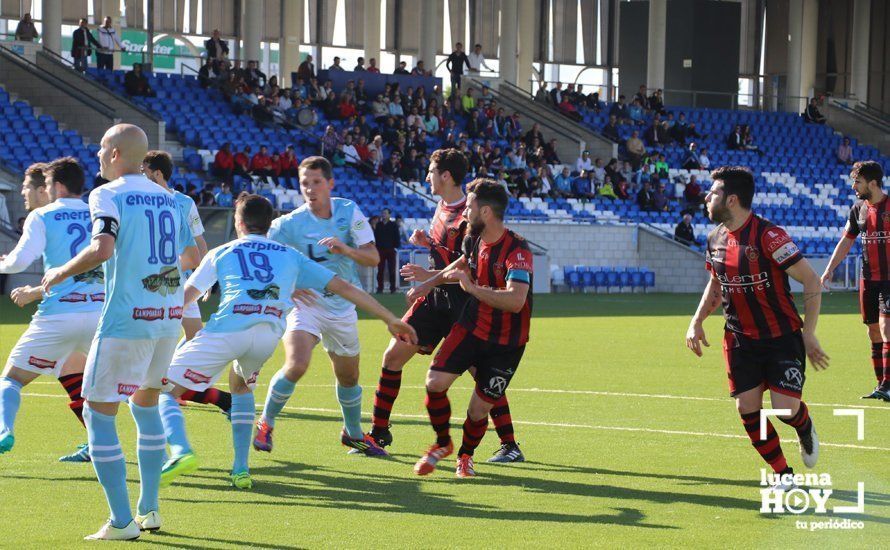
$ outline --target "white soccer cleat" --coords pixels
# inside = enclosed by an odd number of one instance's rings
[[[799,436],[799,443],[800,451],[803,462],[807,468],[813,468],[817,463],[819,452],[819,440],[814,425],[812,425],[809,434],[805,437]]]
[[[775,482],[771,484],[769,490],[773,492],[777,492],[782,493],[786,492],[799,487],[794,481],[793,476],[789,476],[787,480],[780,479]]]
[[[142,531],[155,531],[160,529],[161,525],[161,519],[159,513],[156,511],[151,511],[145,515],[136,515],[134,520]]]
[[[135,520],[131,521],[128,525],[123,528],[112,527],[111,520],[108,520],[99,531],[84,538],[84,540],[93,541],[109,540],[110,541],[126,541],[138,539],[141,533],[140,529]]]

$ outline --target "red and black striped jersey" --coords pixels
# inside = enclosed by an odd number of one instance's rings
[[[466,231],[467,221],[462,217],[466,206],[466,196],[459,202],[450,206],[440,199],[430,226],[429,234],[431,247],[429,256],[430,260],[430,269],[441,270],[460,258],[462,252],[461,248]]]
[[[852,239],[861,236],[862,242],[862,279],[868,281],[890,281],[890,203],[886,196],[876,204],[871,204],[866,200],[859,200],[852,206],[845,229],[845,237]]]
[[[706,268],[719,280],[722,288],[723,306],[726,322],[726,329],[756,339],[775,338],[795,332],[802,327],[802,321],[794,303],[786,270],[804,257],[785,230],[752,213],[742,227],[732,232],[721,224],[709,233],[707,241]]]
[[[506,289],[508,280],[514,280],[528,284],[530,288],[523,308],[517,314],[494,308],[470,295],[458,322],[475,336],[491,343],[508,346],[521,346],[528,342],[533,299],[531,289],[533,285],[533,259],[531,251],[525,239],[508,228],[499,240],[493,243],[485,243],[480,237],[466,236],[463,243],[463,252],[468,262],[473,280],[480,286],[495,289]]]

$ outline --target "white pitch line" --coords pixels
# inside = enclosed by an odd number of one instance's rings
[[[708,432],[699,432],[680,430],[671,430],[648,428],[627,427],[566,423],[555,423],[514,420],[513,424],[543,427],[554,427],[610,431],[638,432],[669,435],[676,435],[700,437],[710,437],[748,440],[749,437],[735,434],[727,434]],[[820,442],[820,446],[864,450],[890,451],[890,447],[880,447],[849,444],[837,444]],[[304,412],[316,412],[336,414],[343,414],[339,409],[284,406],[285,410]],[[394,413],[390,416],[403,418],[428,419],[428,415]],[[68,397],[63,395],[31,393],[23,393],[22,395],[53,398]],[[463,420],[455,417],[456,421]],[[258,405],[257,410],[263,408]]]

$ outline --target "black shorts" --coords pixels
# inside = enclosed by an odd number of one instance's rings
[[[432,354],[439,342],[449,334],[453,325],[457,322],[466,301],[466,293],[436,288],[425,297],[416,300],[402,318],[402,320],[412,326],[418,334],[419,353],[425,355]]]
[[[516,347],[490,343],[472,335],[463,325],[455,324],[436,355],[430,369],[460,375],[473,366],[476,370],[476,392],[483,400],[493,403],[503,396],[523,356],[525,345]]]
[[[890,281],[870,281],[860,280],[859,288],[860,308],[864,324],[871,325],[879,322],[880,316],[890,316]]]
[[[779,337],[768,339],[755,339],[727,330],[724,339],[724,351],[729,382],[730,395],[734,397],[746,391],[759,387],[800,399],[805,381],[806,354],[801,331]]]

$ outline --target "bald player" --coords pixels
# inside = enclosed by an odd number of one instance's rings
[[[109,129],[103,137],[98,155],[101,175],[110,182],[94,190],[88,199],[93,227],[91,243],[63,266],[46,271],[43,281],[45,291],[71,277],[104,264],[106,299],[86,363],[82,393],[86,403],[84,413],[93,464],[111,510],[108,522],[86,540],[132,540],[138,538],[142,530],[155,530],[161,527],[158,502],[160,475],[164,459],[165,437],[158,406],[159,393],[179,337],[183,307],[182,270],[196,267],[198,253],[185,216],[171,193],[152,182],[141,173],[142,162],[148,150],[148,142],[144,132],[135,125],[119,124]],[[140,482],[140,492],[136,518],[132,515],[126,483],[126,466],[115,423],[120,402],[129,401],[138,432],[137,448]]]

